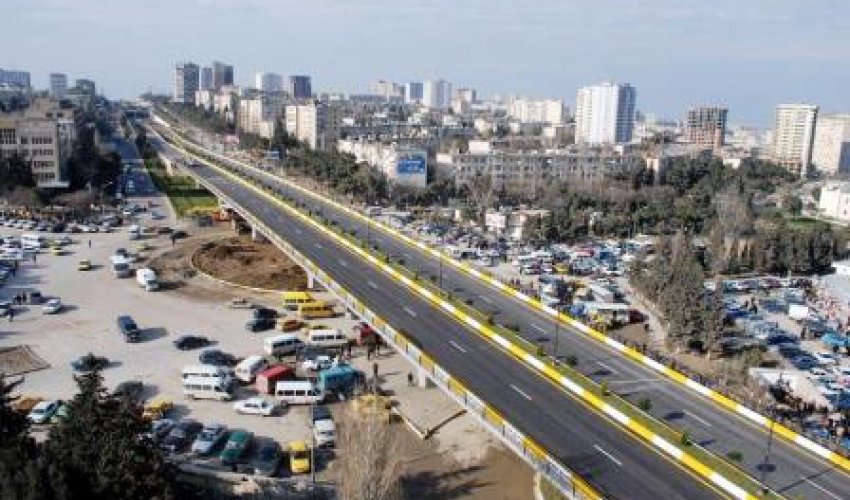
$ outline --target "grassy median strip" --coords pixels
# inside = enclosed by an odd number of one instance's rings
[[[750,498],[782,498],[777,493],[765,490],[764,486],[747,473],[728,461],[692,442],[687,434],[660,422],[610,391],[604,384],[600,385],[568,366],[562,364],[554,365],[550,359],[540,356],[521,347],[526,341],[507,328],[493,324],[492,317],[486,317],[478,311],[454,299],[450,293],[446,293],[386,255],[367,247],[364,241],[357,239],[350,233],[344,232],[333,222],[320,215],[307,210],[294,200],[281,196],[265,187],[255,186],[285,204],[286,208],[297,211],[320,227],[332,232],[348,243],[349,248],[362,255],[369,255],[379,263],[383,262],[385,271],[406,278],[402,280],[419,294],[438,304],[442,302],[451,305],[453,315],[460,320],[466,318],[473,321],[465,321],[475,330],[527,365],[533,368],[559,386],[569,390],[572,394],[599,413],[616,422],[655,449],[663,451],[666,456],[671,457],[698,474],[705,482],[730,494],[729,488],[722,484],[723,479],[747,493]],[[253,183],[252,179],[237,171],[230,174],[242,177],[245,182]],[[666,443],[666,447],[658,444],[661,439]],[[215,162],[205,156],[206,161]],[[626,418],[616,418],[616,414]]]
[[[218,208],[218,202],[215,196],[202,187],[198,187],[194,179],[190,176],[177,174],[169,175],[164,167],[159,161],[147,160],[145,166],[157,189],[167,195],[178,217],[182,217],[193,213],[214,211]]]

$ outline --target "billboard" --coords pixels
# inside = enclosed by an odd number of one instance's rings
[[[401,157],[397,160],[396,169],[397,174],[408,175],[425,174],[427,162],[425,157],[421,155],[406,155]]]

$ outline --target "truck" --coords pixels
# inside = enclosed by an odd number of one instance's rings
[[[125,278],[131,276],[130,260],[128,257],[120,255],[114,255],[110,257],[113,273],[116,278]]]
[[[157,279],[156,273],[152,269],[148,268],[143,268],[136,271],[136,277],[137,283],[147,291],[154,291],[159,289],[159,283]]]
[[[294,367],[285,365],[276,365],[268,368],[257,374],[255,378],[255,387],[258,393],[263,394],[274,394],[277,382],[284,380],[291,380],[295,378],[295,371]]]
[[[363,378],[362,374],[350,366],[345,364],[339,364],[327,369],[319,372],[316,385],[319,390],[323,392],[329,392],[334,391],[341,392],[345,392],[353,388],[357,381]]]

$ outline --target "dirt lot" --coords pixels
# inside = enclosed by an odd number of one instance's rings
[[[203,243],[193,255],[193,262],[200,270],[212,276],[232,283],[271,290],[306,290],[307,278],[303,270],[270,243],[254,243],[247,234]]]

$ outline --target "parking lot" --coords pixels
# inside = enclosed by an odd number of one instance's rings
[[[51,399],[67,399],[77,392],[71,362],[90,352],[109,359],[109,366],[101,372],[110,390],[125,381],[142,381],[146,400],[163,395],[176,403],[168,418],[189,418],[202,423],[221,423],[232,429],[246,429],[262,439],[273,439],[284,447],[296,440],[310,441],[309,406],[291,406],[272,416],[240,415],[233,410],[231,402],[183,399],[181,381],[181,368],[198,363],[200,349],[181,351],[172,346],[173,340],[185,334],[206,336],[214,342],[210,347],[241,357],[262,353],[262,338],[281,333],[274,331],[251,333],[244,328],[251,312],[229,307],[227,298],[247,294],[253,302],[280,308],[280,294],[252,294],[222,287],[218,294],[190,293],[185,289],[148,292],[137,284],[135,277],[115,278],[109,258],[118,247],[134,252],[141,241],[151,248],[140,252],[136,268],[143,266],[147,258],[168,251],[174,246],[168,235],[147,234],[142,240],[129,240],[127,223],[109,232],[68,234],[72,241],[60,256],[43,249],[33,260],[22,262],[15,276],[8,279],[0,294],[3,299],[38,290],[45,298],[60,298],[64,307],[56,314],[43,314],[41,305],[16,305],[14,319],[0,324],[0,348],[24,345],[49,367],[26,373],[20,390],[23,395]],[[381,368],[380,384],[394,394],[402,410],[411,416],[410,424],[424,430],[450,419],[441,429],[434,449],[406,434],[406,454],[411,455],[407,468],[416,472],[452,463],[429,458],[450,454],[456,462],[471,467],[468,473],[488,477],[481,487],[486,490],[495,478],[509,473],[522,478],[514,487],[527,492],[530,474],[509,452],[488,453],[495,441],[468,416],[449,419],[459,408],[435,388],[408,387],[407,376],[410,368],[402,358],[385,350],[377,360]],[[167,226],[179,228],[164,199],[155,197],[134,199],[149,209],[130,221],[145,226]],[[130,315],[143,331],[139,343],[126,343],[115,322],[119,315]],[[354,320],[339,317],[312,321],[350,334]],[[333,462],[317,461],[317,479],[333,478]],[[355,349],[353,364],[368,373],[374,360],[368,362],[363,352]],[[19,236],[27,230],[3,227],[0,236]],[[234,402],[254,395],[249,389],[238,388]],[[80,260],[90,260],[93,269],[84,271],[77,267]],[[462,475],[447,476],[439,482],[465,481]],[[151,208],[167,216],[154,221],[149,215]],[[477,467],[486,457],[496,465],[490,468]],[[339,404],[330,404],[335,415],[340,414]],[[64,235],[44,233],[49,240]],[[281,467],[279,475],[289,475],[287,467]],[[203,461],[220,468],[216,459]],[[319,293],[317,297],[331,299],[328,294]],[[434,475],[422,475],[434,483]]]

